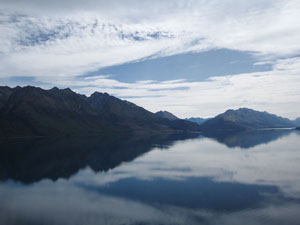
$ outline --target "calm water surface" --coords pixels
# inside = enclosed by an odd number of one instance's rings
[[[49,225],[140,224],[207,224],[211,225],[286,224],[291,225],[300,223],[300,132],[283,130],[281,131],[260,131],[248,133],[208,135],[210,137],[178,135],[168,137],[138,138],[118,137],[101,139],[93,137],[83,138],[18,140],[2,140],[0,154],[0,224],[7,225],[23,224],[38,225]]]

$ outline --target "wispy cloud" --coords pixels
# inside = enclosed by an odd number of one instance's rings
[[[259,55],[272,58],[289,55],[298,54],[300,49],[299,39],[300,33],[296,21],[300,20],[299,12],[300,6],[299,1],[241,1],[237,2],[232,0],[220,1],[166,1],[162,3],[157,1],[116,1],[112,2],[96,1],[88,1],[83,6],[80,1],[70,0],[63,3],[56,1],[42,2],[32,0],[27,2],[11,1],[2,3],[0,32],[1,36],[1,65],[0,76],[48,76],[52,75],[69,76],[79,75],[110,65],[120,64],[153,56],[157,57],[192,51],[202,51],[212,48],[226,48],[245,51],[252,51]]]

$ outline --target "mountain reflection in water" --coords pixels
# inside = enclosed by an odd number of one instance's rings
[[[288,130],[274,130],[243,133],[210,135],[206,137],[197,134],[189,135],[177,135],[161,137],[121,137],[99,138],[94,137],[50,139],[1,140],[0,163],[0,224],[52,224],[56,225],[69,224],[191,224],[300,224],[300,150],[298,146],[300,142],[300,132]]]

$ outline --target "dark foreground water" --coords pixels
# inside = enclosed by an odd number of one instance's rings
[[[119,137],[98,139],[94,137],[80,138],[17,140],[2,140],[0,154],[0,225],[44,225],[145,224],[182,224],[187,225],[200,224],[227,225],[270,224],[287,225],[300,224],[300,132],[283,130],[233,134],[220,134],[209,137],[179,135],[168,137],[137,138]]]

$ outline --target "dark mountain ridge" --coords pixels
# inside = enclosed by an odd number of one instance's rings
[[[270,128],[287,128],[296,127],[293,121],[265,112],[261,112],[246,108],[241,108],[237,110],[229,110],[215,117],[204,122],[194,118],[190,121],[178,119],[176,116],[166,111],[162,111],[155,113],[150,112],[128,101],[119,99],[106,93],[95,92],[90,97],[73,92],[70,88],[63,89],[53,88],[49,90],[30,86],[13,88],[5,87],[0,87],[0,137],[48,136],[75,135],[90,135],[108,133],[126,133],[131,132],[137,135],[180,132],[207,132],[214,133],[226,131],[240,131]],[[199,122],[204,123],[200,126],[195,123]]]
[[[200,131],[200,127],[193,123],[182,120],[172,121],[160,117],[130,102],[113,97],[106,93],[95,92],[89,97],[75,93],[70,88],[64,89],[53,88],[49,90],[30,86],[13,88],[5,87],[0,87],[0,137],[27,136],[42,136],[95,134],[99,133],[116,132],[154,133],[161,132],[192,131]]]

